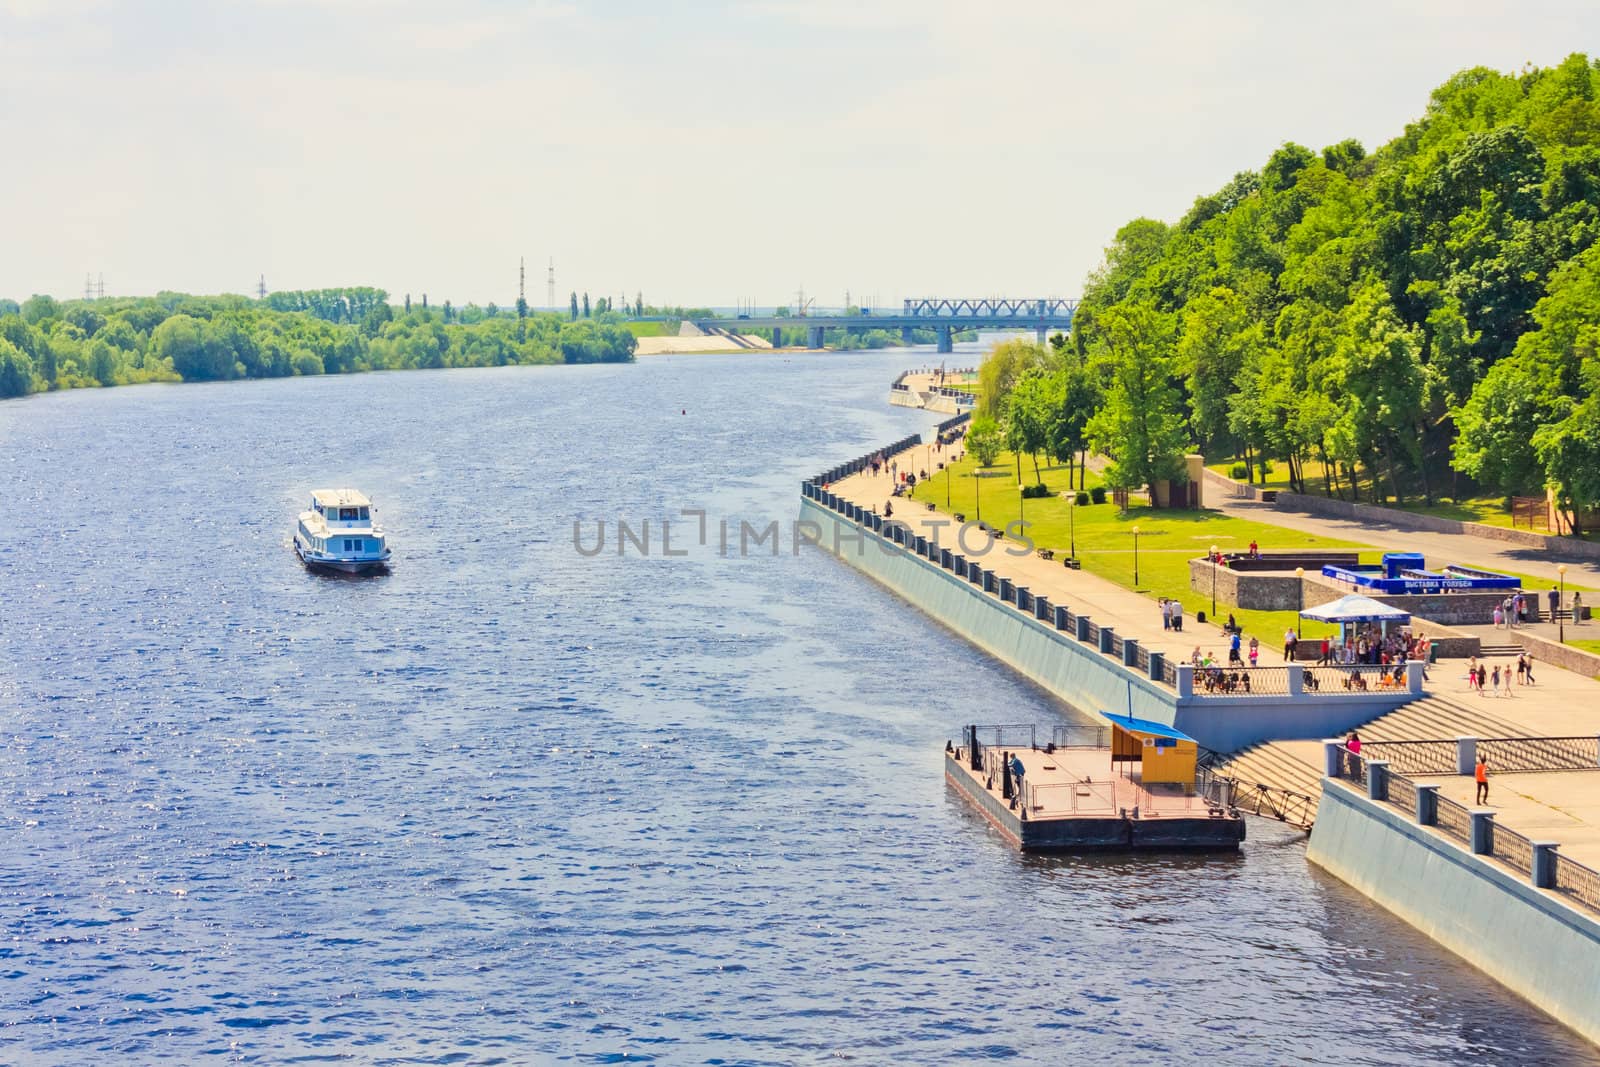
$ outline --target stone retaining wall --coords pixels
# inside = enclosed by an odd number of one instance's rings
[[[1486,859],[1476,856],[1383,803],[1369,800],[1340,782],[1325,782],[1306,857],[1590,1040],[1600,1040],[1600,921]]]
[[[1592,653],[1555,642],[1519,629],[1509,631],[1510,637],[1528,651],[1538,660],[1584,676],[1595,677],[1600,675],[1600,657]],[[1597,636],[1592,629],[1582,633],[1583,637]],[[1574,635],[1574,628],[1568,623],[1567,632],[1569,636]],[[1578,631],[1585,631],[1587,627],[1579,627]]]

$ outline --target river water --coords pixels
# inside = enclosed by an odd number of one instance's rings
[[[738,551],[738,524],[794,520],[801,477],[935,420],[884,405],[887,382],[922,353],[652,358],[635,366],[447,371],[72,392],[0,404],[0,834],[0,1062],[753,1063],[1125,1062],[1596,1063],[1596,1050],[1309,864],[1299,835],[1257,820],[1237,858],[1032,858],[1006,846],[943,785],[940,750],[965,721],[1062,721],[1048,698],[843,565],[814,552]],[[293,518],[314,486],[355,485],[373,496],[397,555],[391,576],[354,582],[306,574],[288,548]],[[652,525],[651,555],[613,553],[616,520]],[[574,549],[573,519],[610,527],[606,553],[591,557]],[[660,555],[660,518],[673,524],[674,557]],[[707,546],[681,508],[706,511]],[[720,521],[730,522],[730,553],[718,554]]]

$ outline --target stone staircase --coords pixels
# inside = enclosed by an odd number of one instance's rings
[[[1363,741],[1387,741],[1453,739],[1459,736],[1494,737],[1518,736],[1526,730],[1451,696],[1429,695],[1355,728]],[[1215,760],[1213,771],[1249,785],[1301,794],[1316,800],[1320,799],[1324,752],[1320,741],[1273,741],[1257,743]]]

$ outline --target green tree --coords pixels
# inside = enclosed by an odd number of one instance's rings
[[[1183,482],[1187,480],[1185,457],[1187,441],[1179,394],[1173,383],[1173,319],[1146,306],[1129,305],[1108,309],[1101,317],[1099,331],[1111,371],[1111,384],[1103,407],[1090,421],[1086,430],[1092,448],[1112,458],[1105,472],[1107,485],[1123,490],[1147,485],[1153,498],[1157,481]]]
[[[576,322],[579,317],[579,307],[577,293],[573,291],[570,298],[570,320]]]
[[[1013,386],[1029,368],[1049,366],[1051,357],[1049,351],[1035,342],[1023,339],[1012,339],[997,344],[984,358],[978,367],[979,391],[977,411],[999,421],[1004,418],[1007,398]]]
[[[52,296],[40,294],[35,294],[21,305],[21,316],[28,325],[36,326],[45,321],[59,318],[61,314],[61,306]]]
[[[986,468],[992,466],[998,457],[1003,447],[1003,434],[997,421],[990,416],[979,414],[973,417],[965,437],[966,447],[977,460],[980,466]]]
[[[5,337],[0,335],[0,398],[11,398],[23,396],[33,391],[33,375],[32,360]]]

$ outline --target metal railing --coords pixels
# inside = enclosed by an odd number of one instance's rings
[[[1387,760],[1392,772],[1403,774],[1457,774],[1457,742],[1452,739],[1430,739],[1426,740],[1395,742],[1368,741],[1362,743],[1362,754],[1365,758]]]
[[[1109,747],[1109,728],[1101,726],[1057,725],[1052,727],[1050,743],[1057,748],[1090,748],[1101,749]]]
[[[1471,819],[1469,810],[1464,806],[1442,796],[1436,798],[1435,820],[1434,826],[1446,835],[1470,847],[1471,841]]]
[[[1163,661],[1162,680],[1166,685],[1177,688],[1177,663],[1169,658]]]
[[[1399,774],[1390,774],[1388,778],[1385,799],[1390,805],[1409,815],[1414,815],[1416,810],[1417,788],[1411,780]]]
[[[1497,822],[1492,826],[1490,855],[1523,874],[1531,876],[1533,869],[1533,858],[1534,852],[1531,840],[1525,836],[1509,829]]]
[[[1098,624],[1091,621],[1087,627],[1087,639],[1089,643],[1098,645],[1101,628]]]
[[[1289,693],[1288,667],[1225,667],[1214,665],[1196,668],[1194,684],[1197,693],[1235,695],[1280,695]]]
[[[1514,738],[1482,738],[1477,740],[1477,752],[1484,756],[1496,773],[1536,772],[1562,770],[1600,770],[1600,735],[1570,737]]]
[[[1109,653],[1120,659],[1124,651],[1124,639],[1121,635],[1113,633],[1110,643]]]
[[[1408,689],[1405,665],[1399,664],[1387,666],[1355,665],[1341,665],[1317,667],[1311,666],[1304,667],[1304,690],[1327,696],[1372,692],[1404,692]]]
[[[1098,781],[1028,783],[1024,784],[1024,798],[1032,817],[1048,817],[1078,813],[1100,813],[1113,814],[1117,812],[1117,783],[1112,780]]]
[[[1563,856],[1558,853],[1555,857],[1554,883],[1552,888],[1571,897],[1590,908],[1600,911],[1600,872]]]

